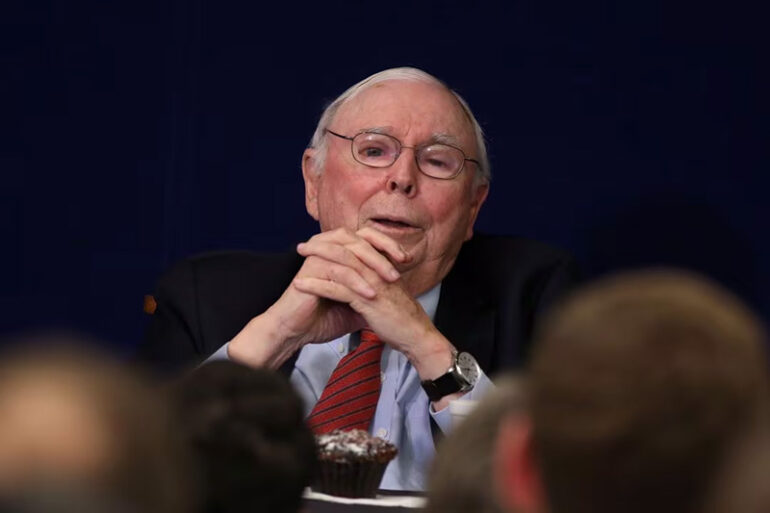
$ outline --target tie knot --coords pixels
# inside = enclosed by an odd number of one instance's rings
[[[370,345],[377,344],[381,344],[382,342],[381,340],[375,332],[368,328],[363,328],[360,332],[360,341],[361,345],[365,344]]]

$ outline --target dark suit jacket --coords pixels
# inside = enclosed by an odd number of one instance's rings
[[[464,244],[452,269],[443,281],[434,324],[458,349],[472,353],[488,376],[504,369],[518,367],[525,361],[535,323],[545,308],[576,282],[577,274],[575,263],[567,254],[540,243],[518,238],[477,236]],[[161,278],[155,292],[157,308],[139,352],[140,359],[168,372],[203,360],[232,338],[255,316],[263,312],[279,298],[301,266],[302,258],[295,254],[258,254],[247,252],[220,252],[190,258],[176,265]],[[293,367],[294,359],[290,359],[282,368],[287,374]]]

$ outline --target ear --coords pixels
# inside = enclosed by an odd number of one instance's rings
[[[466,235],[464,240],[467,241],[473,236],[473,228],[480,209],[487,197],[489,189],[489,182],[485,182],[477,185],[472,185],[471,196],[472,194],[469,216],[469,220]]]
[[[538,513],[546,510],[545,499],[540,472],[537,466],[533,450],[531,421],[524,415],[518,414],[510,417],[503,422],[498,434],[494,464],[494,478],[499,500],[508,510],[524,513]]]
[[[308,148],[303,152],[302,163],[302,170],[305,186],[306,208],[308,213],[317,221],[319,220],[317,195],[318,189],[318,182],[321,174],[317,172],[314,159],[317,151],[313,148]]]

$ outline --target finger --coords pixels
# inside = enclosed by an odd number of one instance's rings
[[[411,256],[398,242],[381,232],[368,226],[357,231],[356,235],[366,241],[379,251],[388,255],[396,261],[402,263],[411,260]]]
[[[374,248],[390,257],[398,262],[406,262],[412,259],[412,256],[396,241],[385,234],[375,229],[368,227],[362,228],[354,233],[345,227],[316,234],[307,241],[322,240],[328,242],[335,242],[343,245],[351,243],[360,238],[362,238],[371,244]]]
[[[300,291],[320,297],[339,302],[348,304],[360,298],[355,292],[344,285],[333,281],[310,277],[296,277],[292,283]]]
[[[372,278],[369,274],[372,270],[377,273],[380,279],[390,282],[395,282],[400,278],[400,274],[390,260],[376,250],[367,242],[357,237],[353,242],[343,246],[338,244],[317,240],[311,240],[306,243],[301,243],[296,247],[299,254],[306,257],[313,256],[318,256],[333,262],[356,269],[373,286]]]
[[[365,264],[367,268],[372,269],[383,279],[389,282],[395,282],[399,280],[401,276],[391,260],[384,254],[371,245],[370,243],[362,238],[359,238],[352,242],[346,245],[346,248]],[[367,277],[366,273],[361,275]]]
[[[340,283],[362,296],[370,299],[376,297],[376,291],[364,277],[360,274],[354,268],[339,264],[319,257],[313,256],[306,261],[309,265],[304,268],[301,274],[303,278],[315,278]]]
[[[337,229],[326,231],[316,234],[310,238],[307,242],[319,241],[335,243],[343,245],[352,241],[358,238],[355,233],[346,228],[337,228]]]

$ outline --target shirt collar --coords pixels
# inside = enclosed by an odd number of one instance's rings
[[[441,281],[439,283],[429,290],[416,298],[432,322],[434,319],[438,304],[441,287]]]

